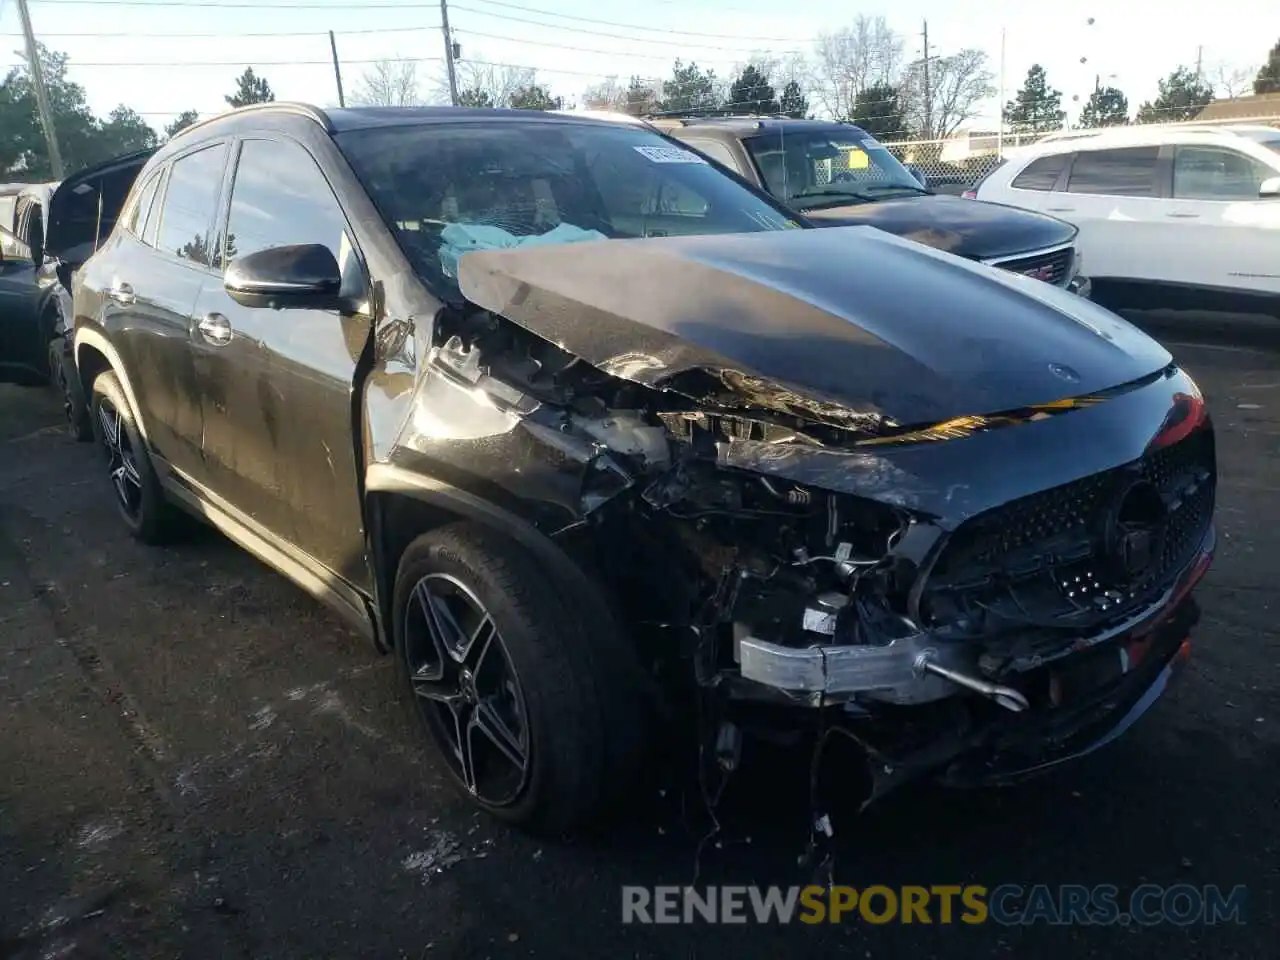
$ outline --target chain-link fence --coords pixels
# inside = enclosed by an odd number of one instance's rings
[[[1010,152],[1045,140],[1088,135],[1094,131],[1088,128],[1075,128],[1068,130],[1035,133],[999,132],[984,130],[963,131],[945,139],[884,142],[885,146],[903,163],[916,167],[924,174],[932,188],[940,192],[958,194],[974,186],[997,167]],[[1245,119],[1195,121],[1147,126],[1157,129],[1201,128],[1229,124],[1263,125],[1280,127],[1280,116]],[[1097,128],[1114,131],[1118,127]]]

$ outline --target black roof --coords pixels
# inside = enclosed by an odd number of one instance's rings
[[[385,127],[464,122],[505,122],[572,123],[613,126],[610,122],[588,117],[577,117],[570,113],[559,113],[534,110],[454,107],[450,106],[408,107],[360,107],[324,109],[302,102],[276,101],[241,108],[215,115],[186,128],[182,133],[225,122],[233,122],[242,116],[278,113],[311,119],[330,133]]]
[[[787,132],[828,131],[835,127],[846,132],[864,133],[861,128],[834,120],[806,119],[761,116],[757,117],[690,117],[680,118],[654,117],[660,129],[666,125],[662,121],[679,120],[680,125],[677,129],[689,130],[695,128],[705,128],[738,136],[743,136],[775,132],[781,130]]]

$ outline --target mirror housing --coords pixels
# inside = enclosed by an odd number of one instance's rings
[[[1259,198],[1280,197],[1280,176],[1276,176],[1263,181],[1260,185],[1259,190]]]
[[[246,307],[281,309],[338,309],[341,305],[341,272],[335,256],[326,246],[319,244],[301,244],[267,248],[233,260],[225,272],[224,287],[233,300]]]
[[[928,188],[927,178],[922,169],[914,165],[905,165],[906,169],[919,184],[921,187]]]

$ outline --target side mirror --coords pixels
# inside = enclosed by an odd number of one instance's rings
[[[224,287],[233,300],[246,307],[334,309],[340,306],[341,272],[335,256],[326,246],[317,243],[269,248],[236,259],[226,268]]]
[[[921,187],[928,187],[927,177],[921,169],[914,165],[907,165],[906,168],[915,180],[919,183]]]
[[[1259,198],[1280,197],[1280,176],[1267,179],[1260,184],[1259,193]]]

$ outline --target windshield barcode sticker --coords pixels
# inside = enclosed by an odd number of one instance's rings
[[[655,163],[689,163],[702,164],[707,163],[704,159],[693,153],[676,147],[634,146],[635,150]]]

